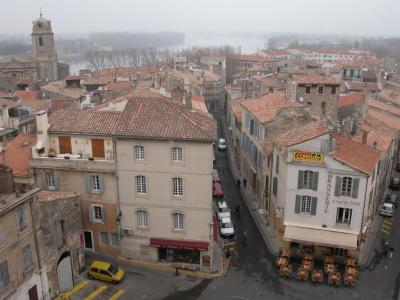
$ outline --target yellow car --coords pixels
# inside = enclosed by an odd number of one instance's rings
[[[107,262],[99,261],[93,261],[89,269],[88,274],[89,279],[96,279],[108,282],[113,282],[111,283],[116,284],[118,283],[123,279],[125,271]]]

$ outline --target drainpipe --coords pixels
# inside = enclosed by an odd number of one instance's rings
[[[116,143],[117,145],[117,141],[114,137],[113,140],[113,146],[115,161],[115,180],[116,186],[117,206],[117,220],[119,220],[119,222],[117,224],[117,228],[118,232],[117,232],[119,240],[120,255],[122,255],[121,238],[121,216],[119,191],[119,184],[118,167],[117,152],[117,148]]]
[[[360,236],[361,235],[362,235],[363,228],[364,222],[364,216],[365,204],[367,200],[367,195],[368,181],[369,177],[367,174],[366,187],[365,185],[364,201],[362,213],[361,226]],[[361,249],[361,241],[360,239],[359,250],[360,251]],[[360,257],[360,253],[359,251],[359,255]],[[371,176],[370,178],[372,178]],[[372,185],[372,182],[371,183]]]

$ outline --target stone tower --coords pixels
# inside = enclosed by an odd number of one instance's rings
[[[40,18],[34,21],[33,20],[32,37],[32,50],[33,56],[37,63],[38,67],[38,76],[37,80],[42,81],[53,81],[58,79],[57,64],[57,55],[54,44],[54,35],[52,31],[51,25],[51,21],[44,19],[40,13]]]

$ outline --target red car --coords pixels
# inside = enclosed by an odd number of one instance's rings
[[[214,183],[213,184],[213,196],[218,197],[222,197],[224,193],[222,187],[220,183],[216,182]]]
[[[221,183],[221,179],[220,178],[217,170],[215,169],[213,169],[212,178],[212,182],[215,183]]]

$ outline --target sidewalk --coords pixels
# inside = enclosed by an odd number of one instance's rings
[[[383,220],[383,218],[376,216],[373,222],[370,230],[367,236],[366,242],[364,244],[360,252],[359,261],[359,265],[361,269],[367,268],[371,261],[375,253],[374,249],[375,247],[377,238],[380,231]]]
[[[253,219],[254,220],[265,243],[269,250],[273,255],[278,256],[281,249],[281,245],[279,239],[274,231],[271,227],[266,224],[265,216],[260,214],[258,211],[257,203],[255,195],[247,188],[246,190],[243,186],[244,185],[240,185],[240,190],[247,207],[251,214]],[[233,159],[231,153],[230,147],[228,145],[227,150],[227,154],[231,171],[233,177],[235,182],[236,182],[239,177],[239,172],[236,163]],[[226,131],[225,134],[226,137]]]

